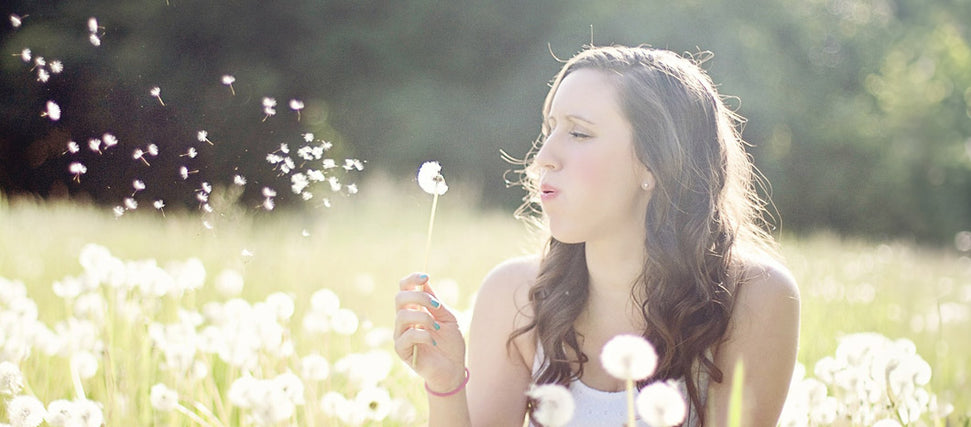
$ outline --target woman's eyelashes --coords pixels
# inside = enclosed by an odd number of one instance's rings
[[[590,135],[579,131],[572,131],[568,134],[575,138],[580,139],[586,139],[591,137]]]

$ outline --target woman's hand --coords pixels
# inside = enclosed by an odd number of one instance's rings
[[[446,392],[456,389],[464,381],[466,344],[458,326],[457,319],[435,296],[434,291],[430,288],[427,275],[416,273],[403,278],[399,283],[399,290],[395,299],[396,311],[394,335],[395,351],[402,360],[411,365],[413,351],[417,351],[417,366],[411,366],[426,382],[427,387],[436,392]]]

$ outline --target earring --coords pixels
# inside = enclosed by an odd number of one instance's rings
[[[645,182],[641,184],[641,188],[646,191],[647,190],[649,189],[650,185],[648,182]]]

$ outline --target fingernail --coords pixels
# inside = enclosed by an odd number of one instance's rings
[[[437,346],[437,343],[434,339],[432,340],[433,346]]]
[[[420,273],[419,278],[423,280],[428,279],[428,275],[426,274],[421,274]]]
[[[439,301],[433,298],[430,299],[430,304],[431,304],[433,308],[439,308],[441,304]]]
[[[437,322],[433,322],[433,326],[435,330],[440,330],[440,326]]]

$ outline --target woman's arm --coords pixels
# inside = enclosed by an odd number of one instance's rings
[[[724,375],[722,383],[710,383],[708,402],[709,418],[714,426],[727,426],[734,371],[737,361],[741,360],[743,365],[742,426],[776,426],[789,387],[797,352],[799,328],[799,293],[795,281],[783,266],[773,263],[756,268],[745,283],[739,287],[731,322],[724,342],[719,346],[715,355],[715,363]]]
[[[470,332],[469,355],[469,382],[463,387],[466,348],[454,315],[437,301],[425,277],[416,274],[402,279],[396,301],[397,308],[395,345],[398,356],[410,364],[412,347],[418,347],[418,365],[413,367],[434,393],[428,393],[429,413],[429,426],[510,425],[521,426],[525,415],[526,399],[524,394],[531,380],[530,369],[520,351],[530,334],[521,335],[507,352],[506,342],[512,331],[523,323],[517,307],[526,305],[528,289],[536,273],[536,262],[525,259],[516,259],[500,264],[484,280],[477,298]],[[459,390],[447,396],[435,395]],[[423,284],[424,291],[412,290]]]

